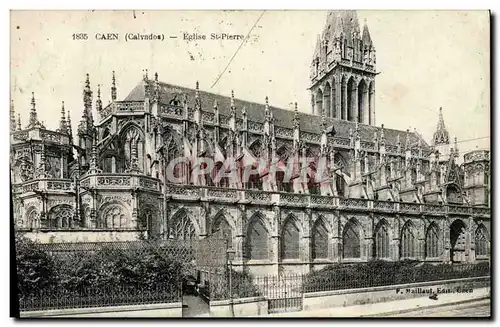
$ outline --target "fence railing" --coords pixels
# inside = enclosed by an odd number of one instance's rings
[[[229,279],[229,275],[220,275],[220,281],[212,284],[209,290],[211,300],[220,300],[259,296],[264,296],[269,300],[270,312],[274,311],[298,309],[302,304],[303,293],[310,293],[337,290],[363,288],[455,279],[486,276],[490,275],[490,263],[448,265],[442,264],[436,265],[413,262],[409,264],[391,263],[375,267],[365,264],[336,266],[328,270],[315,271],[304,275],[299,274],[295,275],[288,274],[282,275],[254,276],[247,274],[233,273]]]
[[[38,293],[19,298],[19,305],[20,311],[39,311],[44,310],[67,309],[98,307],[120,306],[129,305],[139,305],[180,302],[182,299],[182,284],[177,285],[162,285],[151,287],[139,286],[115,287],[84,289],[77,291],[46,290]]]

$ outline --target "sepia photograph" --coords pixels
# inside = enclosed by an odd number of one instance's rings
[[[304,318],[491,318],[491,117],[491,12],[487,10],[331,10],[10,10],[10,96],[9,127],[11,258],[11,307],[17,308],[16,318]]]

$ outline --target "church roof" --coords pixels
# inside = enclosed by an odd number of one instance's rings
[[[160,102],[167,104],[176,96],[178,100],[182,100],[185,94],[188,99],[188,107],[194,107],[195,95],[195,89],[159,82],[160,90]],[[216,100],[218,104],[218,110],[220,114],[230,116],[230,109],[231,97],[208,92],[200,90],[199,95],[202,111],[213,113],[213,105]],[[263,123],[265,120],[265,104],[242,100],[235,98],[234,101],[236,108],[237,117],[241,118],[241,110],[245,106],[248,120]],[[300,122],[300,130],[306,132],[318,134],[322,133],[321,126],[322,117],[317,115],[310,114],[298,111],[298,115]],[[293,129],[293,123],[294,111],[270,106],[268,107],[275,119],[274,125],[282,127]],[[337,137],[349,138],[349,129],[355,130],[356,123],[333,118],[325,117],[327,125],[333,125],[335,129]],[[359,124],[361,141],[373,141],[375,132],[380,136],[381,127]],[[406,131],[384,128],[384,134],[386,143],[396,145],[398,134],[403,146],[406,136]],[[123,101],[144,101],[145,95],[144,81],[141,81],[127,96]],[[410,144],[415,145],[420,139],[423,147],[426,148],[426,142],[420,138],[417,134],[410,132]]]

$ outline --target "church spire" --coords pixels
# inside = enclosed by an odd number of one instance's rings
[[[96,108],[97,112],[100,112],[102,109],[102,102],[101,97],[100,84],[98,84],[97,93]]]
[[[10,113],[10,131],[13,132],[16,130],[16,119],[15,115],[14,104],[13,100],[11,100]]]
[[[112,79],[111,94],[111,98],[113,102],[116,101],[117,97],[116,79],[115,78],[115,72],[113,69],[112,74]]]
[[[442,144],[449,144],[449,134],[447,130],[446,129],[442,112],[442,107],[440,107],[439,112],[437,128],[435,134],[434,132],[433,141],[433,145],[436,146]]]
[[[371,46],[372,44],[372,42],[366,18],[365,17],[364,23],[362,35],[362,39],[363,45],[367,46]]]
[[[65,116],[65,108],[64,101],[62,101],[61,112],[61,117],[58,131],[62,133],[66,133],[68,132],[67,128],[67,124]]]
[[[18,112],[17,126],[17,130],[20,131],[21,129],[21,116]]]
[[[30,115],[28,128],[39,127],[43,126],[42,125],[38,120],[34,92],[32,92],[31,105]]]

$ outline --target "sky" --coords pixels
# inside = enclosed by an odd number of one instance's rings
[[[89,72],[95,100],[97,84],[101,84],[102,99],[105,106],[110,100],[111,71],[116,70],[119,101],[141,80],[144,69],[148,69],[150,78],[158,71],[160,81],[176,85],[192,87],[199,81],[200,89],[229,96],[233,89],[236,98],[263,103],[267,95],[271,105],[286,108],[296,100],[300,111],[310,112],[309,73],[316,38],[325,26],[326,11],[266,11],[258,21],[261,11],[11,11],[11,95],[16,111],[21,114],[23,128],[28,122],[31,92],[35,92],[39,118],[48,128],[57,129],[60,116],[61,100],[71,113],[74,131],[82,114],[82,92],[85,74]],[[457,137],[460,152],[490,147],[490,41],[489,13],[485,11],[358,11],[360,25],[366,20],[377,52],[376,101],[376,125],[403,130],[415,128],[430,143],[437,124],[439,108],[442,107],[446,126],[452,138]],[[199,34],[224,33],[246,36],[250,30],[249,38],[242,46],[239,40],[216,41],[212,40],[185,41],[182,33]],[[125,33],[152,33],[165,35],[165,41],[124,41]],[[119,33],[119,41],[97,41],[95,33]],[[73,33],[88,33],[88,40],[73,40]],[[224,74],[214,83],[236,53]]]

